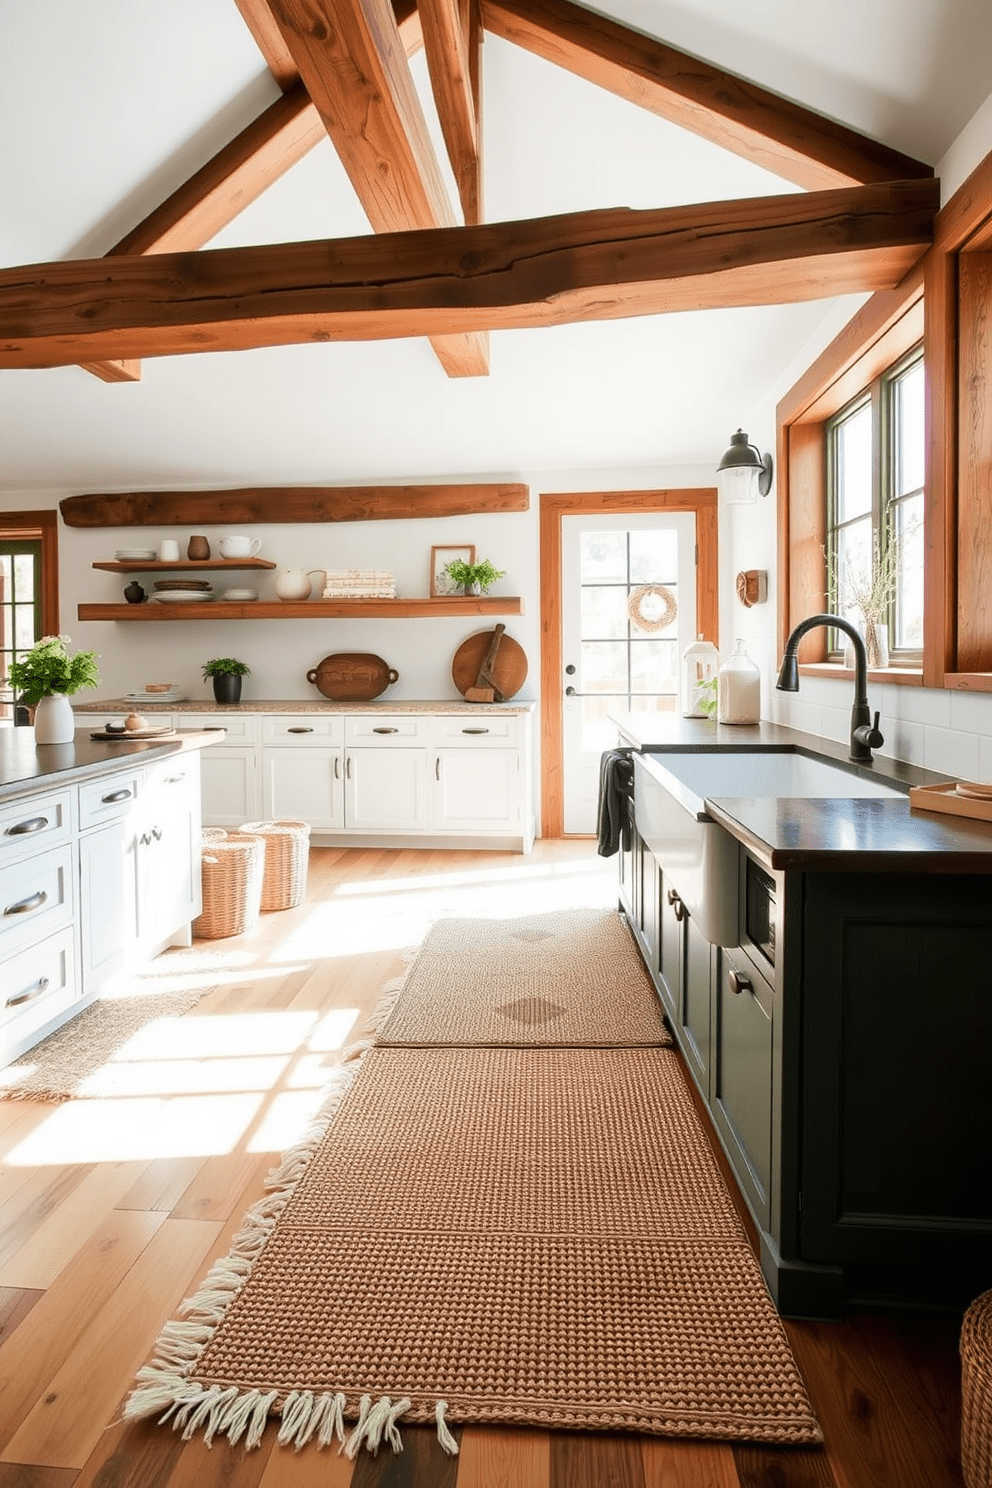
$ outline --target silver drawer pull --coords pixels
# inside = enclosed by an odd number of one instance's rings
[[[334,762],[334,779],[336,780],[340,779],[340,756],[335,755]]]
[[[30,1001],[47,990],[50,984],[49,978],[42,976],[34,985],[18,995],[8,998],[4,1004],[5,1008],[17,1007]]]
[[[40,907],[46,902],[48,897],[47,892],[41,890],[14,904],[7,906],[3,912],[4,916],[10,916],[19,914],[28,913]]]
[[[399,732],[398,727],[388,726],[375,726],[372,730],[373,733],[378,734],[394,734]]]
[[[478,735],[486,734],[490,731],[485,727],[466,727],[461,730],[463,734]]]
[[[293,734],[306,734],[314,732],[313,727],[307,727],[298,726],[294,727],[289,727],[286,732]]]
[[[49,825],[49,818],[42,816],[25,820],[5,829],[5,835],[12,836],[25,835],[42,830]]]
[[[180,783],[185,780],[186,776],[182,774],[178,776],[167,777],[164,783],[169,784]]]
[[[101,798],[101,804],[113,804],[128,799],[132,796],[132,792],[130,788],[126,788],[112,793]]]

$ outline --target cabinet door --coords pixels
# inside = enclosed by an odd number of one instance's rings
[[[697,928],[691,916],[686,915],[683,948],[682,1000],[680,1028],[680,1045],[687,1062],[703,1094],[708,1097],[711,1065],[711,948]]]
[[[622,835],[618,853],[618,890],[620,903],[630,919],[634,918],[634,900],[632,880],[634,856],[635,833],[634,820],[634,806],[632,800],[628,800],[624,807],[630,826],[629,845],[625,849]]]
[[[143,949],[153,951],[190,923],[200,910],[200,841],[199,762],[197,753],[177,756],[148,770],[139,818],[138,930]]]
[[[315,830],[339,830],[344,826],[342,750],[307,744],[307,747],[266,747],[262,749],[263,811],[265,817],[304,820]]]
[[[516,750],[499,748],[446,748],[437,750],[434,769],[435,779],[433,824],[434,830],[509,832],[519,829],[520,812],[519,789],[519,756]]]
[[[427,756],[424,748],[411,749],[398,747],[349,748],[346,752],[345,823],[349,829],[381,832],[424,831],[427,825]]]
[[[661,892],[661,871],[656,858],[647,845],[643,845],[638,860],[640,882],[637,896],[638,908],[638,920],[642,941],[642,948],[646,964],[653,978],[657,979],[660,964],[661,944],[660,898]]]
[[[717,1024],[711,1112],[744,1193],[760,1227],[769,1227],[772,1150],[773,1072],[773,1022],[774,1002],[772,989],[741,954],[723,950],[716,957],[720,969],[716,1001]]]
[[[139,830],[134,814],[130,814],[83,834],[79,843],[81,887],[81,941],[83,988],[89,996],[107,978],[134,958],[138,941]]]
[[[253,746],[212,745],[201,751],[201,799],[203,824],[235,828],[247,821],[258,819],[260,815],[256,771],[256,752]]]
[[[667,875],[662,873],[659,885],[659,937],[658,952],[659,990],[664,1004],[676,1028],[681,1027],[682,1013],[682,984],[684,955],[685,913],[683,904]]]

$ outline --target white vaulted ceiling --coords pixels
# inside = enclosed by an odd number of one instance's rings
[[[144,360],[141,382],[108,386],[76,367],[0,372],[0,491],[125,489],[180,486],[357,482],[561,468],[705,462],[767,391],[831,307],[823,302],[492,332],[489,377],[450,380],[423,339],[300,346]],[[101,255],[280,94],[233,0],[0,0],[0,266]],[[686,0],[611,0],[609,14],[933,164],[992,89],[992,7],[979,0],[836,0],[828,10],[787,0]],[[778,178],[491,35],[484,45],[483,148],[486,221],[511,220],[600,207],[649,208],[794,190]],[[366,217],[330,142],[323,142],[212,241],[212,248],[368,233]],[[411,65],[433,129],[435,124],[423,53]]]

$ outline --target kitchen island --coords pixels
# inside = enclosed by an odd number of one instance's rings
[[[767,723],[750,729],[705,721],[617,717],[622,739],[635,751],[630,850],[621,850],[620,901],[759,1232],[762,1270],[783,1314],[834,1317],[854,1302],[961,1306],[992,1284],[992,1193],[979,1174],[992,1138],[987,1087],[992,1005],[983,969],[992,957],[992,824],[911,808],[907,790],[946,777],[879,757],[869,765],[853,767],[844,746]],[[726,792],[719,755],[733,755],[745,781],[748,753],[764,756],[759,777],[791,754],[835,767],[830,795],[774,793],[739,785],[731,794],[705,784],[709,755],[713,780]]]
[[[192,730],[167,739],[100,742],[78,727],[72,744],[38,746],[31,728],[0,728],[0,1065],[6,1065],[89,1004],[110,982],[171,944],[190,944],[191,924],[200,910],[200,750],[216,741],[215,734]]]

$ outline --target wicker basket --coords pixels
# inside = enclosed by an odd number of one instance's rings
[[[202,912],[192,925],[193,934],[200,938],[219,938],[241,934],[255,926],[259,917],[265,862],[264,842],[258,836],[208,829],[203,834],[201,857]]]
[[[310,828],[308,823],[297,820],[284,819],[246,823],[241,826],[240,833],[258,835],[265,843],[265,868],[261,899],[261,910],[266,911],[293,908],[304,900],[306,890]]]
[[[967,1488],[989,1488],[992,1483],[992,1291],[987,1291],[976,1299],[968,1308],[964,1316],[960,1340],[960,1350],[962,1366],[962,1427],[961,1450],[963,1475]]]

